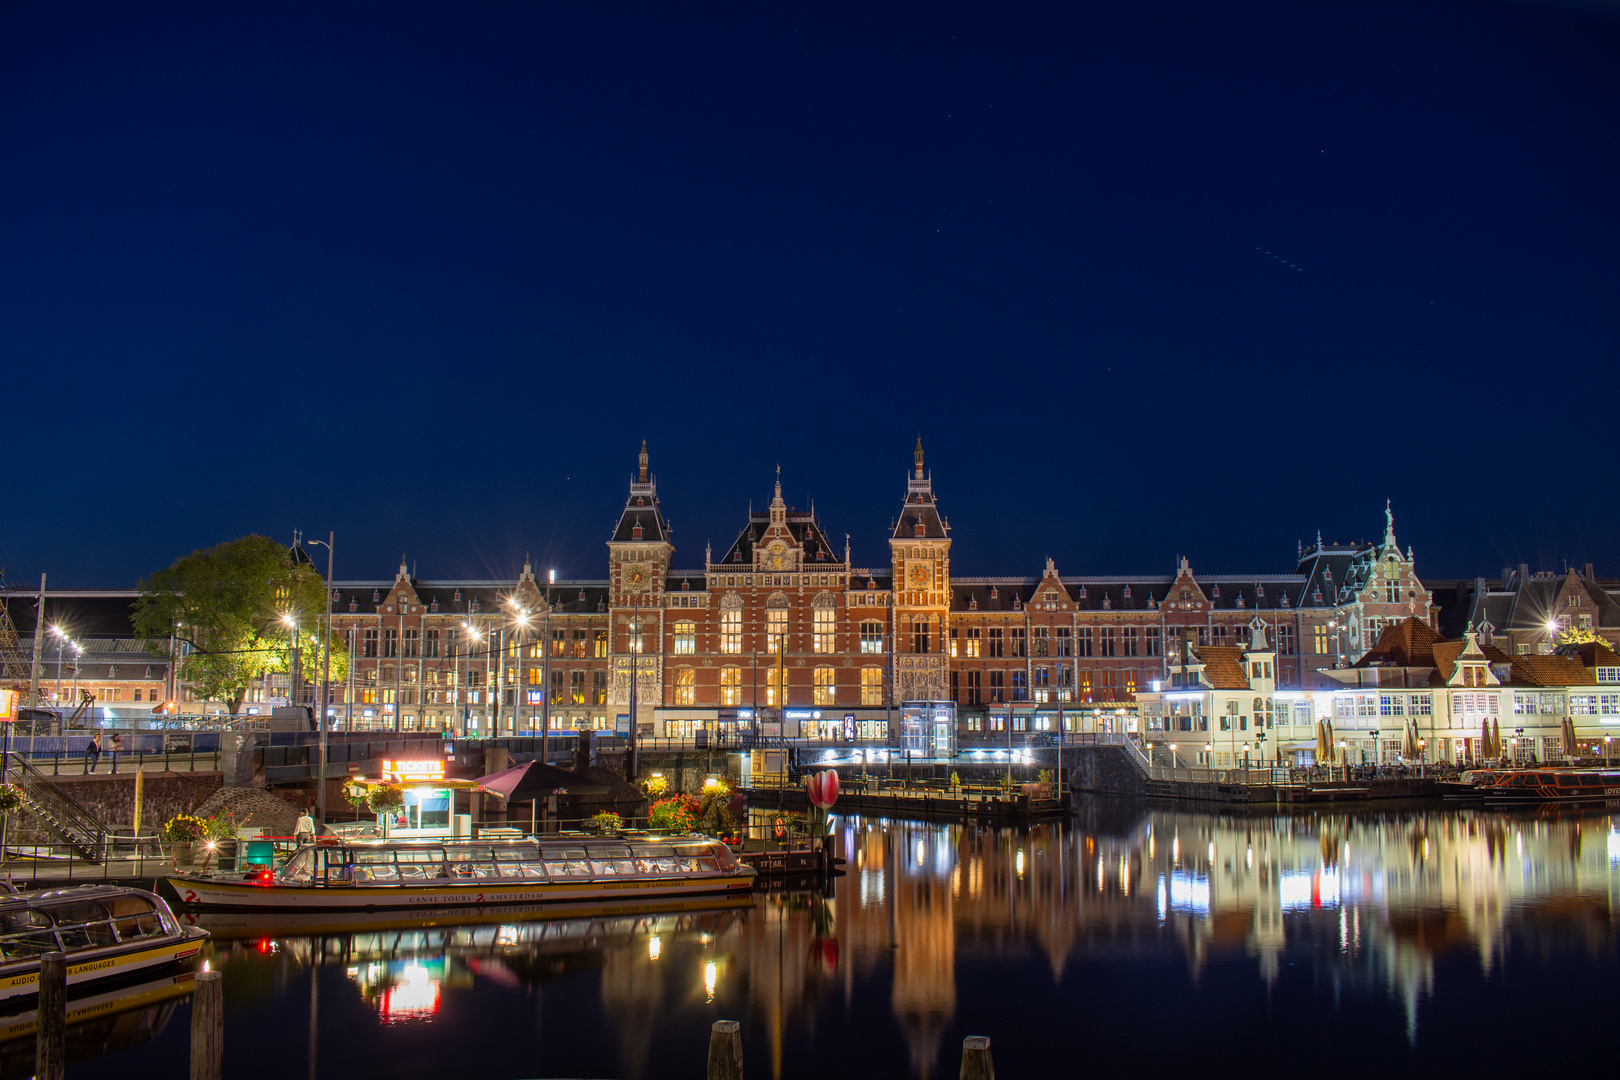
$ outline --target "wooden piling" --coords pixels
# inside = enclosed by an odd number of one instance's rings
[[[57,951],[41,954],[40,961],[36,1031],[36,1080],[63,1080],[65,1073],[66,965],[64,953]]]
[[[739,1022],[722,1020],[712,1023],[706,1080],[743,1080],[743,1061]]]
[[[197,973],[192,1001],[190,1068],[190,1080],[222,1080],[223,1026],[223,997],[222,974],[216,970]]]
[[[964,1037],[960,1073],[960,1080],[993,1080],[995,1076],[991,1052],[991,1041],[989,1037],[981,1036]]]

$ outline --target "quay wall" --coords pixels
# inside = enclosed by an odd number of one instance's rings
[[[1119,746],[1102,745],[1065,748],[1064,756],[1069,786],[1073,791],[1144,796],[1148,791],[1148,782],[1142,771],[1128,756],[1131,751]]]
[[[223,780],[222,772],[148,772],[144,776],[143,792],[142,831],[155,830],[176,814],[193,811],[221,788]],[[61,791],[112,830],[128,832],[133,824],[134,796],[134,774],[121,773],[117,775],[97,774],[75,776],[63,775],[52,779]],[[27,810],[18,810],[11,815],[8,844],[51,844],[60,842],[55,833],[34,819]]]

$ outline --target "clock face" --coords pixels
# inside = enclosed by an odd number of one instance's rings
[[[913,588],[922,588],[928,586],[932,579],[932,570],[927,564],[919,562],[913,562],[908,569],[908,579]]]
[[[640,565],[633,565],[626,571],[626,578],[629,588],[636,590],[641,590],[646,586],[648,578],[647,567]]]

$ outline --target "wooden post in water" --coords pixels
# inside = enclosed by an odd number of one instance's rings
[[[959,1080],[993,1080],[995,1076],[991,1052],[991,1041],[989,1037],[981,1036],[971,1036],[964,1038]]]
[[[743,1080],[743,1061],[739,1022],[722,1020],[712,1023],[706,1080]]]
[[[36,1029],[36,1080],[63,1080],[65,1073],[66,966],[64,953],[57,951],[41,954],[38,984],[38,999]]]
[[[192,1003],[190,1066],[190,1080],[222,1080],[223,1022],[223,997],[222,974],[216,970],[197,973]]]

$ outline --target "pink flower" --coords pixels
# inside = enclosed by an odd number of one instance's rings
[[[835,802],[839,793],[838,773],[834,770],[825,770],[806,777],[807,793],[809,800],[815,807],[825,810],[831,807]]]

